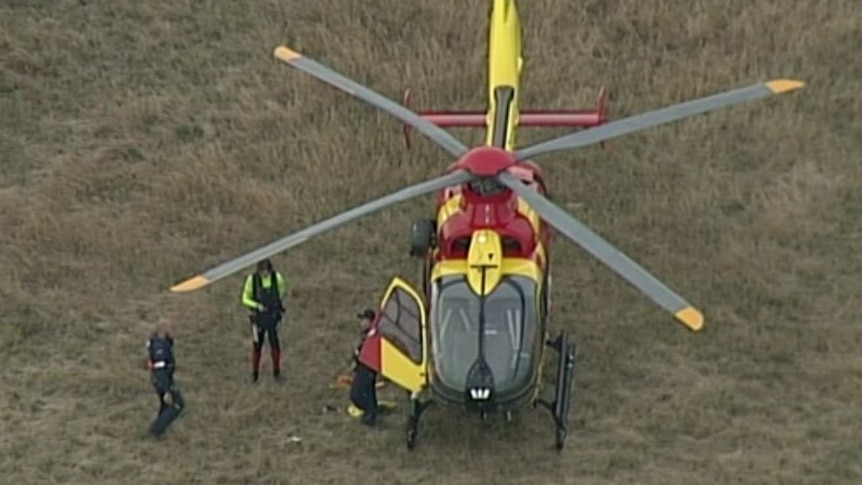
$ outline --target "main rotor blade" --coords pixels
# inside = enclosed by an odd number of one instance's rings
[[[525,185],[510,173],[503,172],[497,176],[497,180],[511,189],[527,202],[547,223],[581,246],[587,251],[648,296],[661,307],[670,312],[681,322],[694,331],[701,330],[703,323],[703,316],[699,311],[628,257],[563,210],[539,193]]]
[[[450,133],[423,118],[418,114],[391,100],[352,80],[347,78],[315,60],[306,57],[284,46],[279,46],[274,51],[274,56],[280,60],[360,99],[371,105],[396,117],[425,135],[446,150],[455,157],[459,158],[467,152],[468,148]]]
[[[302,243],[311,238],[361,217],[395,204],[400,203],[421,195],[464,183],[472,179],[472,175],[463,170],[458,171],[418,184],[403,189],[378,199],[346,211],[231,260],[175,285],[171,288],[171,292],[188,292],[197,290],[241,270],[275,254]]]
[[[678,104],[608,123],[604,125],[536,144],[516,151],[515,159],[522,160],[557,151],[582,147],[648,128],[748,101],[773,95],[780,94],[801,88],[805,84],[800,81],[781,79],[753,85]]]

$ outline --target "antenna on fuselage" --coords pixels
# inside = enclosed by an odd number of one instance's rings
[[[468,266],[472,270],[481,270],[481,278],[479,295],[479,316],[477,357],[468,372],[466,382],[468,402],[474,402],[480,409],[493,403],[494,395],[494,377],[485,357],[484,350],[485,307],[486,295],[486,274],[488,269],[497,267],[500,263],[473,263]]]
[[[479,337],[478,348],[478,358],[484,361],[484,338],[485,316],[486,286],[486,276],[488,268],[493,268],[497,266],[496,264],[482,263],[470,264],[470,269],[479,269],[481,272],[481,279],[479,297],[479,312],[478,333]]]

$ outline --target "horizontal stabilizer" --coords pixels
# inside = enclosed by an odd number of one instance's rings
[[[607,95],[604,88],[599,91],[597,109],[567,110],[520,110],[518,127],[558,127],[587,128],[599,126],[607,122]],[[441,128],[487,127],[487,112],[478,110],[452,110],[450,111],[415,111],[420,117]],[[403,126],[406,148],[411,149],[410,137],[411,126],[404,124]],[[404,94],[403,105],[409,107],[410,92],[408,89]]]

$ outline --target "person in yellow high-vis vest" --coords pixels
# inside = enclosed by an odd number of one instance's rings
[[[242,304],[251,311],[249,318],[252,325],[253,343],[252,368],[252,382],[258,382],[262,348],[265,336],[268,338],[271,354],[274,378],[279,380],[281,376],[280,356],[281,352],[278,330],[278,326],[285,311],[283,304],[286,287],[285,280],[282,274],[275,270],[270,260],[266,259],[257,264],[256,271],[246,278],[242,295]]]

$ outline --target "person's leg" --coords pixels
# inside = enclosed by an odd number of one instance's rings
[[[155,436],[159,436],[165,433],[174,420],[176,420],[184,407],[184,403],[181,396],[177,390],[172,388],[163,394],[163,402],[164,410],[152,425],[152,432]]]
[[[376,405],[376,395],[374,387],[374,380],[368,369],[361,365],[359,365],[357,371],[355,378],[357,391],[361,406],[364,411],[362,419],[364,424],[373,425],[376,423],[377,414]]]
[[[258,382],[263,340],[263,336],[260,327],[256,324],[252,325],[253,339],[252,373],[253,382]]]
[[[366,388],[366,400],[366,414],[373,424],[376,421],[379,415],[379,409],[377,401],[376,388],[375,386],[376,382],[376,374],[366,367],[365,372],[367,374],[366,381],[367,381]]]
[[[162,375],[158,375],[155,380],[156,392],[160,401],[160,405],[159,414],[151,425],[150,432],[155,436],[161,436],[175,417],[175,412],[174,408],[175,402],[173,393],[171,392],[172,380],[168,376]]]
[[[350,389],[349,397],[352,404],[361,410],[364,414],[366,407],[366,400],[365,391],[361,377],[358,371],[354,373],[354,377]]]
[[[173,407],[176,411],[178,416],[184,408],[184,400],[179,390],[180,389],[172,388],[170,392],[171,392],[173,401]]]
[[[368,389],[368,405],[369,413],[373,414],[376,418],[380,411],[378,404],[376,390],[376,374],[369,371],[369,382],[367,387]]]
[[[159,399],[159,409],[156,418],[157,420],[163,414],[168,407],[165,401],[165,391],[158,389],[157,388],[156,393]]]
[[[164,394],[166,393],[162,390],[156,387],[156,393],[159,399],[159,409],[157,415],[151,424],[149,430],[152,435],[156,436],[160,436],[164,431],[160,426],[163,416],[165,412],[168,407],[165,403]]]
[[[281,364],[280,359],[281,353],[279,337],[277,331],[277,324],[271,327],[268,331],[269,342],[271,354],[274,377],[279,378],[281,375]]]

